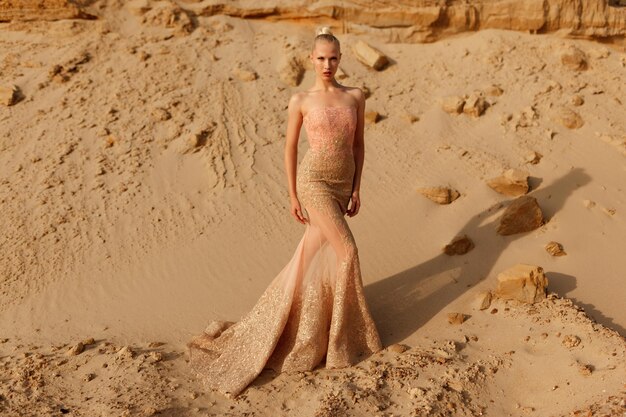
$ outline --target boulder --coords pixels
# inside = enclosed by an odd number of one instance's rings
[[[432,201],[441,204],[449,204],[460,196],[459,192],[453,189],[445,187],[427,187],[425,188],[420,188],[416,191],[423,195]]]
[[[509,235],[531,231],[536,229],[543,224],[543,215],[540,207],[536,199],[530,196],[521,196],[511,202],[504,212],[500,219],[500,223],[497,229],[497,233],[501,235]]]
[[[515,197],[526,194],[529,189],[528,180],[529,174],[526,170],[513,169],[509,169],[500,176],[488,180],[487,184],[494,190],[502,194]]]
[[[461,255],[465,254],[474,248],[474,244],[472,240],[466,235],[462,235],[457,237],[452,240],[452,242],[447,245],[443,248],[444,253],[451,256],[454,255]]]
[[[497,278],[498,283],[495,295],[499,298],[507,300],[510,299],[532,304],[543,300],[546,296],[546,292],[548,281],[545,275],[542,267],[523,264],[518,264],[500,273]]]
[[[387,57],[380,51],[372,47],[368,44],[362,41],[358,41],[354,46],[353,50],[358,60],[364,64],[378,71],[383,69],[389,62]]]

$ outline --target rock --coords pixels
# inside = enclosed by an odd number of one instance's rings
[[[503,90],[500,86],[494,85],[487,87],[484,91],[485,94],[491,96],[500,96],[503,94]]]
[[[497,233],[501,235],[509,235],[531,231],[536,229],[543,224],[543,214],[535,198],[530,196],[521,196],[511,202],[504,212],[500,219],[500,223],[497,229]]]
[[[476,295],[472,304],[473,308],[477,310],[484,310],[490,307],[491,302],[492,298],[492,293],[489,291],[481,291]]]
[[[539,163],[543,156],[543,155],[535,151],[532,151],[527,154],[526,154],[524,158],[524,162],[535,165]]]
[[[523,264],[518,264],[500,273],[497,278],[498,283],[495,295],[500,298],[506,300],[510,299],[532,304],[543,300],[546,296],[546,290],[548,283],[542,267]]]
[[[353,50],[358,60],[364,64],[378,71],[384,68],[389,62],[387,57],[381,52],[362,41],[358,41],[354,46]]]
[[[448,321],[450,324],[454,324],[459,325],[465,321],[471,316],[461,313],[457,313],[453,312],[447,314]]]
[[[94,379],[97,376],[93,373],[88,373],[84,375],[83,380],[86,382],[88,382]]]
[[[12,84],[0,86],[0,104],[7,106],[11,106],[15,104],[19,101],[20,90],[18,86]]]
[[[555,115],[555,120],[559,123],[565,127],[569,129],[576,129],[582,127],[584,124],[582,117],[576,112],[566,107],[561,107]]]
[[[559,243],[554,241],[550,241],[545,247],[545,249],[550,255],[555,256],[563,256],[568,254],[563,250],[563,246]]]
[[[157,107],[152,110],[151,115],[153,120],[156,121],[165,121],[170,119],[171,115],[168,110],[165,109],[161,107]]]
[[[578,336],[574,335],[567,335],[563,338],[562,342],[563,346],[567,347],[568,348],[573,348],[579,345],[581,341],[581,340]]]
[[[125,346],[123,347],[117,351],[117,355],[118,357],[129,358],[133,358],[134,356],[134,352],[130,346]]]
[[[581,106],[583,103],[584,105],[584,99],[579,95],[575,95],[570,99],[570,103],[575,106]]]
[[[595,202],[591,200],[586,199],[584,200],[583,201],[583,205],[587,208],[589,209],[595,207],[596,203]]]
[[[465,254],[474,248],[474,244],[472,240],[466,235],[462,235],[457,237],[452,240],[452,242],[447,245],[443,248],[444,253],[451,256],[454,255],[461,255]]]
[[[400,354],[405,352],[409,348],[407,345],[401,344],[393,344],[389,346],[388,345],[387,350],[394,353],[398,353]]]
[[[91,345],[95,344],[95,339],[92,337],[90,337],[85,339],[81,342],[84,346]]]
[[[410,123],[414,123],[420,120],[419,116],[417,116],[409,112],[404,112],[402,115],[403,119]]]
[[[484,99],[484,98],[477,94],[473,94],[475,93],[469,95],[464,104],[463,109],[463,113],[476,117],[478,117],[482,115],[488,106],[488,103]]]
[[[442,101],[442,108],[445,112],[458,114],[462,113],[465,103],[465,98],[458,96],[451,96],[445,97]]]
[[[566,67],[572,70],[579,71],[586,70],[588,67],[587,60],[586,56],[584,52],[578,48],[574,46],[570,46],[561,56],[561,63]]]
[[[241,67],[242,66],[238,66],[234,68],[232,72],[236,76],[241,80],[247,82],[256,80],[258,77],[257,73],[255,71]]]
[[[504,195],[511,196],[518,196],[526,194],[529,189],[528,180],[529,174],[527,171],[516,169],[509,169],[503,173],[503,175],[488,180],[487,184],[494,190]]]
[[[190,34],[194,29],[194,24],[190,17],[190,13],[175,3],[173,2],[155,2],[152,8],[149,8],[141,17],[141,22],[154,26],[159,26],[173,29],[177,32],[183,34]]]
[[[153,363],[161,362],[163,359],[163,355],[161,352],[151,351],[149,355],[150,358]]]
[[[592,374],[593,370],[593,366],[588,364],[586,364],[578,363],[578,370],[580,374],[584,376],[588,376]]]
[[[455,200],[460,196],[459,192],[453,189],[445,187],[427,187],[417,189],[417,192],[423,195],[429,199],[439,204],[449,204]]]
[[[84,351],[84,346],[82,342],[78,342],[78,343],[72,346],[67,352],[67,354],[71,356],[75,356],[78,355]]]
[[[279,78],[286,84],[290,86],[294,87],[298,86],[301,82],[305,72],[305,69],[298,57],[293,54],[285,54],[279,62],[277,70],[279,74]]]
[[[367,111],[364,116],[365,122],[372,124],[374,124],[378,122],[380,118],[380,116],[378,112],[374,111]]]

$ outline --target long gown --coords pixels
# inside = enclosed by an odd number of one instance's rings
[[[304,116],[303,124],[307,133],[309,147],[297,170],[296,185],[298,198],[309,221],[292,258],[272,281],[250,312],[237,322],[212,322],[204,332],[188,343],[191,368],[202,380],[206,388],[216,390],[230,397],[237,397],[266,367],[279,372],[312,370],[324,360],[326,368],[348,367],[383,348],[364,296],[357,246],[344,216],[350,199],[355,168],[354,156],[352,151],[357,117],[355,108],[347,106],[315,107]]]

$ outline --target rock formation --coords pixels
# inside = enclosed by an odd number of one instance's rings
[[[543,267],[523,264],[518,264],[500,273],[497,278],[498,282],[497,288],[495,294],[498,298],[505,299],[512,299],[531,304],[540,301],[546,297],[546,292],[548,281],[543,271]]]
[[[543,224],[543,215],[540,207],[537,201],[534,197],[526,196],[522,196],[513,201],[506,209],[501,218],[500,223],[497,229],[497,233],[501,235],[509,235],[526,232],[536,229]]]

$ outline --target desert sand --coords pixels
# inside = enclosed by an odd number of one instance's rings
[[[4,416],[480,416],[621,416],[626,410],[626,259],[624,252],[626,197],[626,9],[617,2],[533,1],[433,2],[306,2],[291,0],[279,6],[263,1],[32,1],[0,2],[0,414]],[[314,76],[305,59],[316,25],[330,24],[342,43],[341,82],[368,90],[366,131],[361,213],[349,221],[358,244],[366,296],[386,349],[352,368],[273,375],[266,371],[236,400],[205,390],[188,368],[186,342],[214,320],[236,320],[248,311],[292,254],[305,229],[290,218],[283,155],[287,103],[291,93],[310,87]],[[498,274],[517,264],[541,265],[548,280],[547,295],[533,304],[496,297],[482,310],[475,305],[482,292],[496,290]],[[508,235],[497,233],[502,214],[516,197],[496,191],[488,183],[513,168],[514,192],[536,198],[544,219],[531,231]],[[390,61],[379,71],[357,60],[355,46],[361,40],[379,51]],[[444,247],[463,234],[472,241],[466,254],[445,254]],[[445,186],[448,204],[436,204],[417,190]],[[299,156],[308,148],[302,135]]]

